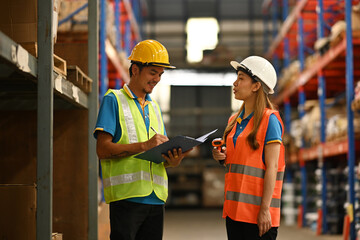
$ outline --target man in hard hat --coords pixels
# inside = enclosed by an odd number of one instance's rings
[[[124,239],[128,240],[141,239],[162,239],[163,231],[164,204],[168,195],[168,178],[165,168],[178,166],[186,154],[180,149],[174,149],[168,152],[168,156],[163,155],[166,161],[159,164],[152,162],[135,158],[134,154],[149,150],[168,140],[159,106],[149,95],[160,80],[165,68],[176,68],[170,65],[168,53],[165,47],[160,43],[154,40],[145,40],[138,43],[134,48],[129,58],[131,65],[129,69],[130,77],[130,83],[119,90],[110,89],[103,98],[99,112],[94,135],[97,140],[97,153],[101,163],[105,200],[110,206],[110,224],[111,230],[110,239]]]

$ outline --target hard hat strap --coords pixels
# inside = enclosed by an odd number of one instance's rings
[[[253,81],[257,82],[261,82],[260,78],[259,78],[255,75],[253,74],[251,70],[244,65],[243,64],[239,64],[242,66],[238,67],[238,69],[236,70],[243,72],[248,75],[253,79]]]
[[[262,90],[263,88],[264,93],[268,95],[270,91],[270,89],[260,78],[253,74],[251,70],[244,65],[243,64],[239,64],[242,65],[236,70],[243,72],[249,76],[251,77],[254,82],[259,82],[262,86]]]

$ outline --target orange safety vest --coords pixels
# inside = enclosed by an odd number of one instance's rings
[[[223,209],[223,218],[229,217],[233,220],[243,222],[257,224],[257,218],[260,208],[263,192],[264,182],[264,178],[266,167],[262,159],[264,148],[267,129],[270,115],[274,113],[283,127],[283,124],[278,111],[265,109],[264,114],[256,137],[260,146],[257,150],[253,150],[248,143],[246,139],[253,128],[253,118],[251,118],[244,130],[238,137],[234,149],[233,137],[236,131],[236,124],[228,135],[226,141],[227,152],[225,182],[225,199]],[[285,167],[284,150],[283,144],[281,143],[276,182],[270,206],[270,210],[272,227],[276,227],[280,225],[280,214],[281,194]],[[233,115],[230,119],[234,117]]]

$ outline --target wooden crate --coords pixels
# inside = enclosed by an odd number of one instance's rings
[[[54,54],[53,53],[54,61],[54,71],[64,76],[67,76],[67,65],[65,60]]]
[[[67,79],[73,83],[86,93],[87,93],[91,92],[92,88],[92,79],[90,78],[85,74],[82,71],[78,66],[68,66],[67,70],[68,76],[67,74]]]

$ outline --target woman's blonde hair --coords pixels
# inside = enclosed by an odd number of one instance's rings
[[[256,136],[263,116],[265,108],[274,109],[275,109],[274,105],[271,102],[268,96],[263,90],[263,85],[257,90],[256,95],[255,101],[256,105],[254,109],[254,113],[253,117],[254,119],[254,123],[253,128],[247,138],[247,141],[250,146],[253,150],[255,150],[259,148],[259,144],[256,139]],[[235,116],[228,124],[224,132],[223,138],[226,143],[226,138],[227,136],[233,128],[235,126],[237,119],[244,108],[244,104],[243,104]]]

